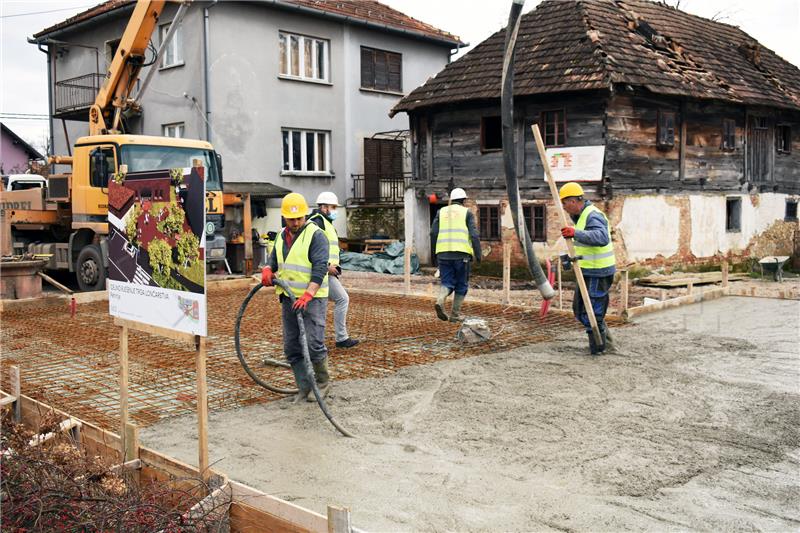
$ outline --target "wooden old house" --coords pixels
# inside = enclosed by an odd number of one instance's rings
[[[610,218],[619,263],[681,264],[777,254],[792,255],[798,244],[797,202],[800,191],[800,70],[736,27],[694,16],[663,4],[642,0],[603,0],[569,1],[547,0],[522,18],[515,61],[515,115],[519,178],[527,222],[539,253],[550,254],[560,247],[559,225],[530,129],[537,122],[548,147],[564,149],[584,147],[598,157],[596,169],[579,175],[587,194]],[[453,185],[467,189],[480,226],[484,254],[499,260],[502,240],[515,240],[507,201],[502,161],[499,94],[505,30],[500,30],[401,100],[391,111],[408,113],[412,135],[413,182],[405,197],[406,220],[422,262],[430,261],[429,222],[438,206],[428,201],[432,192],[442,199]]]

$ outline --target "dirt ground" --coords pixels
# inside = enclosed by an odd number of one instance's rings
[[[386,378],[335,383],[329,402],[336,418],[360,437],[348,440],[335,433],[315,404],[291,405],[285,401],[210,414],[211,461],[232,478],[325,514],[327,503],[351,507],[355,526],[372,531],[485,531],[752,530],[787,531],[800,529],[800,301],[731,297],[641,317],[634,326],[617,330],[618,352],[595,358],[586,355],[586,339],[573,336],[502,353],[407,368]],[[141,430],[143,442],[189,463],[197,460],[193,417],[182,417]]]

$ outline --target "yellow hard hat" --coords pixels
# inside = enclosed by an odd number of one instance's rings
[[[282,199],[281,208],[281,215],[287,219],[294,219],[304,217],[308,212],[308,206],[306,201],[302,194],[292,192],[288,194]]]
[[[570,197],[578,197],[583,196],[584,192],[581,186],[577,183],[573,182],[569,182],[564,185],[560,188],[559,195],[560,200]]]

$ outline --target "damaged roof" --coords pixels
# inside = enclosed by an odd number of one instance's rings
[[[456,47],[465,45],[457,36],[411,17],[376,0],[260,0],[263,4],[325,17],[334,17],[355,24],[375,25],[382,26],[388,31],[404,33],[420,38],[436,41]],[[132,5],[136,0],[109,0],[34,34],[34,38],[37,39],[86,21],[98,16]]]
[[[654,93],[794,109],[800,109],[800,69],[761,45],[739,28],[689,14],[667,5],[646,0],[545,0],[536,9],[522,16],[515,55],[514,95],[521,96],[570,91],[606,89],[617,83],[643,87]],[[392,114],[438,105],[485,99],[499,99],[505,32],[503,28],[402,99],[392,110]]]

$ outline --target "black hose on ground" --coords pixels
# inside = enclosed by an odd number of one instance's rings
[[[501,113],[502,135],[504,167],[510,208],[515,229],[526,257],[529,269],[532,274],[537,288],[544,299],[549,300],[555,296],[555,292],[548,280],[535,254],[528,230],[524,221],[517,177],[517,167],[516,148],[514,138],[514,125],[513,110],[514,106],[513,93],[514,61],[516,43],[524,0],[513,0],[506,29],[505,46],[501,86]],[[519,141],[524,142],[524,127],[523,138]]]
[[[332,425],[344,436],[353,438],[355,436],[336,421],[330,412],[317,386],[306,338],[306,331],[302,311],[298,310],[296,314],[297,317],[304,363],[304,369],[311,383],[313,393],[320,408]],[[242,317],[251,299],[263,285],[259,284],[254,286],[245,298],[237,315],[235,326],[235,346],[237,355],[246,372],[256,383],[269,390],[281,394],[296,394],[298,389],[286,389],[274,386],[260,379],[248,366],[241,351],[240,338],[240,327]],[[274,278],[275,284],[282,287],[290,299],[292,304],[296,298],[282,280]]]

